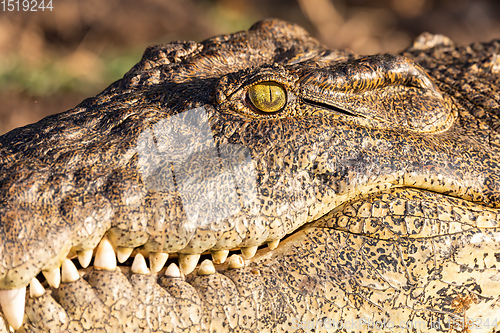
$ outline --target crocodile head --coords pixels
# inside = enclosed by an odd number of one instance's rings
[[[497,216],[500,205],[499,66],[499,42],[458,49],[446,37],[423,35],[402,55],[357,56],[349,52],[327,50],[298,26],[275,20],[257,22],[249,31],[211,38],[203,42],[177,42],[148,48],[141,61],[120,80],[95,97],[85,100],[75,108],[0,136],[0,302],[4,320],[24,331],[185,331],[287,331],[339,325],[348,331],[365,331],[377,323],[403,330],[407,321],[419,326],[416,331],[448,331],[465,318],[464,330],[471,320],[492,320],[500,311],[500,229]]]

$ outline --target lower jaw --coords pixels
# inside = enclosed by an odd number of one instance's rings
[[[197,332],[202,324],[203,303],[200,290],[214,281],[224,281],[221,292],[236,291],[227,276],[233,276],[243,273],[258,274],[257,270],[247,267],[252,261],[264,258],[274,252],[268,248],[262,248],[254,259],[246,260],[234,251],[222,264],[214,265],[209,254],[202,255],[200,263],[191,274],[185,275],[175,262],[176,258],[171,258],[159,272],[152,272],[143,255],[138,253],[120,266],[116,261],[115,254],[109,242],[104,238],[96,251],[96,255],[91,267],[77,269],[78,259],[66,259],[61,266],[61,281],[57,287],[52,287],[41,273],[38,278],[33,278],[29,286],[24,315],[10,326],[19,331],[41,332],[60,331],[83,332],[102,328],[106,331],[122,331],[128,329],[144,331],[146,327],[152,331],[169,332],[187,329]]]
[[[275,251],[261,249],[253,259],[239,263],[246,265],[239,267],[229,259],[223,264],[214,266],[215,272],[203,261],[192,274],[184,276],[173,262],[156,274],[148,272],[137,273],[146,266],[140,256],[134,259],[131,267],[118,266],[113,270],[90,268],[79,270],[75,276],[73,267],[66,260],[63,266],[62,282],[59,287],[30,295],[27,300],[23,329],[29,332],[69,331],[73,332],[98,331],[125,331],[130,330],[167,332],[182,331],[197,332],[217,327],[219,331],[231,331],[237,328],[250,331],[276,331],[279,325],[285,326],[281,331],[293,331],[285,325],[307,325],[326,315],[330,320],[339,322],[338,316],[343,313],[343,319],[357,324],[389,320],[395,325],[409,320],[423,326],[420,332],[431,331],[425,329],[430,319],[443,325],[457,318],[492,319],[500,307],[498,296],[498,269],[493,266],[482,270],[453,270],[462,266],[451,257],[446,256],[447,251],[468,254],[467,239],[482,234],[472,230],[451,237],[446,235],[417,239],[405,238],[412,246],[404,247],[388,240],[380,240],[375,247],[383,252],[363,250],[364,244],[374,243],[373,238],[325,227],[308,227],[291,234]],[[409,267],[413,245],[419,248],[433,249],[426,258],[417,258],[421,266]],[[393,261],[399,267],[375,270],[377,264],[389,264]],[[367,268],[376,274],[366,274]],[[468,303],[468,310],[460,306]]]
[[[90,259],[84,266],[92,265],[84,269],[80,263],[82,258],[74,255],[64,260],[61,268],[54,272],[44,272],[31,280],[26,298],[26,287],[10,290],[0,290],[0,299],[3,311],[3,319],[0,311],[0,329],[4,319],[6,326],[17,330],[23,327],[32,327],[36,332],[58,331],[69,325],[72,320],[83,312],[103,308],[112,310],[117,306],[114,302],[121,304],[120,311],[133,312],[142,307],[132,295],[140,295],[145,290],[155,291],[145,299],[156,298],[159,304],[179,304],[178,299],[173,299],[163,290],[174,286],[185,290],[191,290],[192,295],[196,295],[196,291],[186,280],[186,275],[193,272],[192,276],[208,276],[220,272],[240,269],[246,265],[245,260],[254,256],[257,248],[234,251],[220,251],[198,255],[174,254],[170,259],[167,255],[160,258],[160,263],[153,263],[157,258],[142,253],[137,249],[127,258],[122,257],[123,265],[117,262],[117,255],[107,237],[104,237]],[[114,317],[107,311],[101,313],[96,312],[92,315],[98,317],[91,322],[99,323]],[[277,247],[279,242],[268,244],[269,252]],[[93,325],[86,328],[80,327],[75,331],[82,331],[100,326]],[[192,304],[182,311],[192,312]],[[136,313],[129,313],[129,318],[135,318]],[[186,295],[178,295],[184,299]],[[181,265],[176,265],[177,259]],[[158,311],[165,311],[160,307]]]
[[[96,258],[93,263],[94,267],[77,271],[75,265],[68,258],[63,264],[60,277],[62,282],[59,287],[59,282],[48,281],[54,277],[47,278],[40,289],[38,280],[32,282],[26,305],[26,316],[24,316],[24,296],[21,290],[17,299],[23,299],[22,305],[11,314],[3,313],[11,325],[17,329],[23,322],[41,325],[47,322],[46,316],[51,313],[56,313],[62,324],[68,317],[60,306],[61,302],[68,302],[70,290],[78,289],[92,290],[89,296],[82,298],[99,303],[101,298],[95,295],[95,290],[100,289],[99,285],[104,281],[103,290],[109,290],[115,275],[120,276],[116,278],[125,289],[115,288],[113,292],[103,291],[106,296],[119,303],[112,295],[124,294],[130,287],[132,281],[150,281],[145,286],[156,290],[156,294],[161,294],[161,281],[171,281],[182,282],[182,289],[192,289],[194,296],[196,292],[193,288],[183,277],[194,270],[201,256],[197,255],[186,255],[179,259],[181,268],[177,267],[173,262],[168,263],[168,268],[154,269],[151,257],[149,268],[141,251],[136,251],[134,259],[129,259],[128,266],[118,266],[116,262],[116,255],[111,246],[105,239],[95,252]],[[209,276],[218,272],[224,272],[244,267],[245,262],[242,257],[234,254],[223,264],[214,267],[213,262],[205,257],[192,276]],[[260,250],[258,257],[261,258],[270,255],[272,251]],[[90,302],[85,302],[80,305],[82,309],[89,308]],[[125,303],[133,303],[133,299],[120,303],[126,307]],[[84,282],[88,283],[87,287],[77,286]],[[165,296],[158,299],[170,300]],[[182,263],[187,261],[189,263],[183,267]],[[52,284],[51,292],[46,290]],[[280,245],[278,252],[283,252]],[[295,238],[293,233],[289,238]],[[110,275],[109,279],[102,278]],[[254,252],[247,257],[254,256]],[[139,290],[134,294],[141,294]],[[3,303],[2,308],[7,308]],[[77,258],[73,258],[75,263]],[[181,295],[182,299],[186,298]]]

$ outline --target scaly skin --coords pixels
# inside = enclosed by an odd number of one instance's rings
[[[341,331],[362,332],[381,328],[395,332],[432,332],[469,331],[477,323],[479,331],[494,332],[493,320],[500,320],[500,165],[500,93],[500,42],[458,48],[444,36],[423,35],[403,54],[359,57],[346,51],[328,51],[298,26],[270,19],[255,24],[250,30],[197,43],[179,42],[149,48],[137,65],[98,96],[85,100],[76,108],[7,133],[0,140],[0,290],[22,288],[42,271],[60,267],[64,259],[95,248],[105,234],[115,249],[136,248],[134,254],[177,253],[185,278],[164,270],[157,274],[139,273],[137,266],[106,269],[98,265],[80,271],[80,277],[68,279],[63,266],[63,284],[26,297],[26,315],[21,329],[27,332],[66,331],[126,331],[165,332],[232,331],[243,332],[335,331],[331,324],[342,325]],[[243,254],[264,243],[274,244],[248,257],[243,268],[234,262],[216,265],[216,273],[201,267],[190,275],[184,259],[201,253],[242,248]],[[267,81],[276,82],[287,98],[283,108],[273,112],[260,111],[249,96],[254,88]],[[412,329],[403,325],[411,320]]]

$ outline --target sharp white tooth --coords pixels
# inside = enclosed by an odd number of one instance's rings
[[[82,267],[83,268],[87,268],[89,265],[91,261],[93,253],[93,252],[92,248],[91,250],[88,250],[77,252],[79,262]]]
[[[80,277],[80,276],[76,267],[71,260],[67,259],[65,259],[62,265],[62,282],[64,283],[68,283],[77,281]]]
[[[171,263],[167,268],[164,275],[168,277],[176,278],[180,278],[181,277],[181,273],[178,267],[175,263]]]
[[[213,263],[217,264],[221,264],[224,263],[229,253],[229,250],[214,250],[211,252],[212,256]]]
[[[192,272],[195,268],[199,260],[200,256],[200,254],[193,255],[191,254],[179,254],[179,264],[181,272],[186,275]]]
[[[111,244],[107,238],[103,238],[100,243],[97,249],[95,258],[94,263],[94,269],[98,270],[102,270],[113,271],[116,269],[116,257],[115,253]]]
[[[249,247],[245,247],[241,248],[241,252],[244,258],[248,259],[252,258],[255,254],[258,248],[258,246],[251,246]]]
[[[270,250],[273,250],[277,248],[280,242],[280,240],[278,239],[267,243],[268,246]]]
[[[50,286],[54,288],[58,288],[60,284],[61,279],[60,268],[53,268],[55,269],[47,270],[43,270],[42,272],[47,281]]]
[[[240,256],[235,254],[228,258],[228,269],[238,269],[244,267],[245,264],[243,258]]]
[[[158,272],[163,268],[165,264],[168,259],[168,253],[165,253],[157,252],[155,253],[150,253],[149,259],[150,263],[151,272],[153,273],[157,273]]]
[[[198,275],[202,276],[206,275],[210,275],[215,273],[215,269],[214,265],[212,261],[208,259],[205,259],[200,265],[199,269],[198,270]]]
[[[21,287],[23,288],[8,290],[0,290],[0,306],[3,312],[4,316],[6,320],[15,330],[19,329],[22,325],[25,311],[25,303],[26,287]]]
[[[122,263],[126,261],[130,256],[133,251],[133,248],[123,247],[117,247],[117,254],[118,262]]]
[[[35,277],[31,279],[30,284],[30,297],[32,298],[36,298],[41,296],[45,293],[45,289],[44,288],[41,284],[36,277]]]
[[[146,264],[146,262],[143,255],[139,253],[135,256],[135,257],[131,267],[131,271],[134,273],[139,274],[150,274],[150,272]]]

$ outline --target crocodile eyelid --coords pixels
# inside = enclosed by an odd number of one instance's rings
[[[418,132],[435,133],[447,130],[453,123],[456,115],[449,98],[440,91],[421,67],[409,59],[398,55],[385,54],[366,57],[361,59],[317,69],[313,68],[306,71],[299,81],[300,95],[305,99],[324,106],[345,110],[345,112],[368,119],[379,120],[384,123]]]

